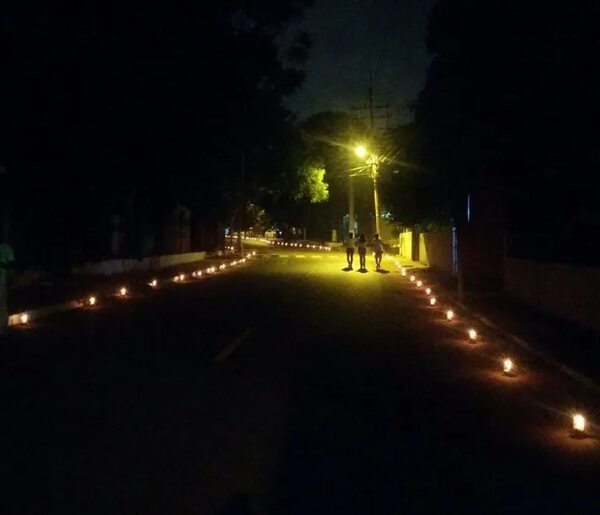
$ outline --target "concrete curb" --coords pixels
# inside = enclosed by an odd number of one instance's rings
[[[12,326],[23,325],[21,317],[25,312],[28,317],[28,323],[32,322],[45,317],[55,314],[83,307],[85,303],[83,300],[73,300],[37,308],[36,308],[8,316],[8,327]]]
[[[85,298],[80,298],[44,306],[25,310],[8,316],[8,327],[21,326],[29,324],[38,320],[55,314],[85,307],[87,304]],[[105,298],[112,295],[107,290],[103,290],[103,292],[99,292],[98,295]],[[21,316],[27,315],[27,321],[23,322]],[[252,257],[256,258],[260,255],[256,255]],[[207,276],[203,280],[207,279],[211,276]],[[184,264],[192,264],[190,263],[181,263]]]
[[[448,293],[447,295],[450,302],[462,310],[467,312],[471,317],[477,320],[482,324],[508,340],[524,349],[550,365],[557,368],[567,375],[578,381],[587,387],[600,393],[600,385],[587,376],[565,365],[546,353],[538,349],[535,345],[503,328],[502,328],[485,316],[481,315],[458,300]]]
[[[501,327],[488,318],[480,314],[457,299],[456,297],[440,288],[447,300],[456,307],[467,313],[471,317],[477,320],[483,325],[508,341],[519,346],[546,363],[558,369],[562,372],[590,389],[600,393],[600,386],[597,382],[585,375],[565,365],[546,353],[542,351],[534,344],[520,337]],[[404,268],[427,273],[427,267],[420,263],[410,262]]]

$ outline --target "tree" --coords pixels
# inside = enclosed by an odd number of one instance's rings
[[[329,199],[329,191],[328,184],[324,181],[325,173],[325,169],[322,162],[309,161],[302,166],[298,172],[298,179],[299,183],[293,198],[297,200],[306,200],[312,204],[322,203]]]
[[[127,219],[133,233],[146,216],[157,219],[176,204],[188,205],[197,220],[227,221],[242,198],[254,200],[268,192],[260,186],[271,184],[278,176],[291,114],[282,106],[282,99],[300,85],[310,40],[300,33],[288,49],[280,47],[281,36],[302,13],[309,0],[221,1],[217,5],[179,0],[161,5],[129,3],[112,0],[81,2],[66,0],[61,9],[40,0],[9,0],[4,3],[0,31],[0,61],[4,79],[0,87],[0,114],[3,120],[0,138],[0,159],[12,172],[15,211],[14,220],[16,242],[32,259],[49,254],[41,251],[57,244],[63,256],[68,246],[73,253],[93,254],[92,242],[100,242],[113,212]],[[241,155],[245,163],[242,177]]]
[[[509,231],[513,233],[534,232],[552,235],[554,259],[573,245],[560,243],[574,231],[581,231],[583,243],[595,239],[589,237],[590,231],[599,230],[589,223],[598,214],[595,172],[600,164],[600,158],[594,138],[600,106],[600,71],[595,50],[600,13],[595,2],[521,2],[517,0],[481,2],[474,0],[440,0],[431,15],[428,33],[428,46],[433,56],[426,83],[415,105],[416,138],[413,150],[424,167],[435,171],[439,184],[447,184],[455,215],[463,218],[465,194],[474,189],[498,189],[504,199]],[[581,254],[593,254],[590,247]]]

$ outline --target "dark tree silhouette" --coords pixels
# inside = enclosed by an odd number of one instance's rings
[[[155,222],[165,210],[178,203],[189,205],[194,216],[207,220],[226,220],[241,196],[251,196],[280,170],[282,143],[290,115],[282,106],[282,98],[299,86],[310,41],[301,33],[286,52],[277,44],[287,26],[301,15],[309,0],[248,1],[232,0],[213,3],[178,0],[161,4],[122,2],[114,0],[45,2],[38,0],[7,0],[0,11],[0,62],[3,78],[0,84],[0,111],[2,122],[0,138],[0,162],[10,173],[13,195],[13,216],[18,248],[32,259],[49,247],[71,248],[70,255],[104,253],[102,238],[112,213],[124,216],[133,233],[140,220]],[[241,166],[243,157],[245,174],[242,181]]]
[[[426,84],[416,103],[415,116],[416,136],[412,151],[424,168],[435,171],[438,180],[452,188],[432,188],[431,192],[451,193],[455,216],[462,216],[466,193],[475,189],[500,187],[505,203],[507,224],[516,252],[533,256],[544,246],[538,257],[569,260],[597,254],[590,233],[597,230],[600,219],[597,206],[598,190],[595,172],[600,164],[600,156],[595,138],[600,102],[600,74],[597,56],[599,9],[596,1],[568,2],[542,2],[454,0],[440,0],[431,15],[428,36],[428,45],[433,57]],[[527,248],[518,241],[529,241]]]

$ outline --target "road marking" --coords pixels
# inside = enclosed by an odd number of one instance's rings
[[[214,363],[218,364],[224,361],[231,356],[244,340],[250,335],[252,331],[251,329],[247,329],[246,331],[239,336],[231,343],[224,348],[214,359]]]

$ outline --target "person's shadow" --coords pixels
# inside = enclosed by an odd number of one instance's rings
[[[361,268],[356,271],[363,274],[368,273],[368,270],[365,268]]]
[[[342,269],[341,270],[341,271],[348,272],[353,270],[353,268],[349,266],[346,267]]]
[[[377,273],[385,274],[389,274],[391,272],[389,271],[381,268],[376,270]]]

